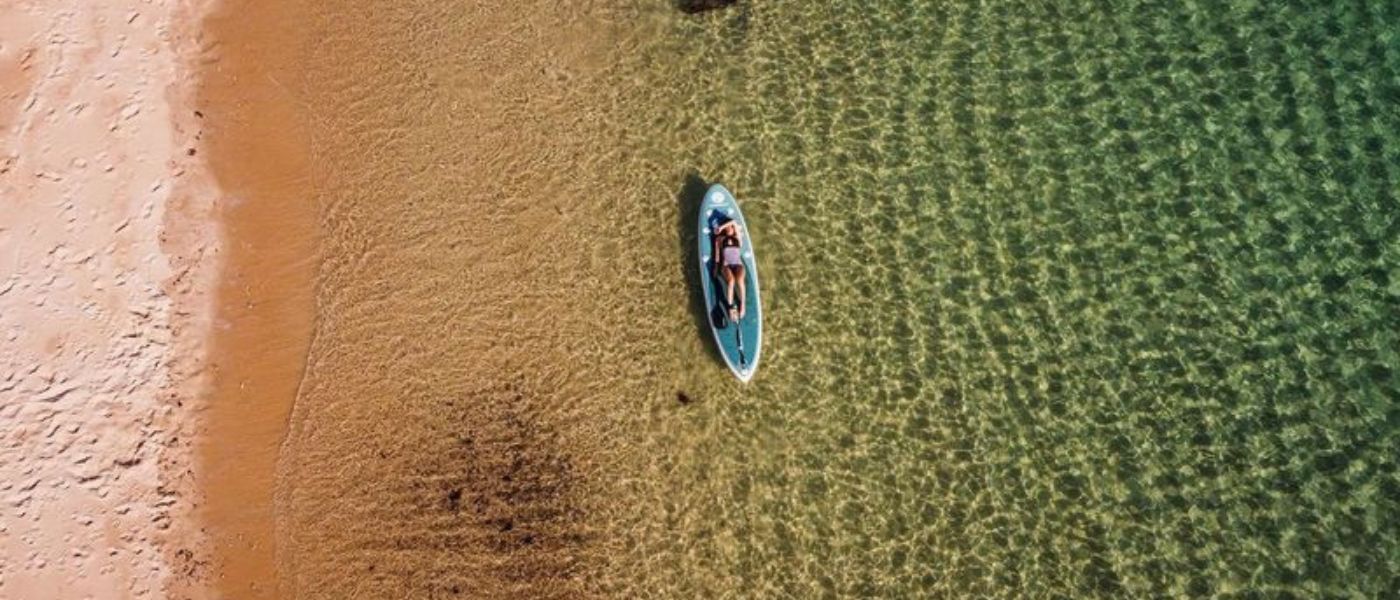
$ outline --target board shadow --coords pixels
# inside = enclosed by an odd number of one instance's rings
[[[736,4],[737,0],[675,0],[674,4],[681,12],[692,15],[715,10],[726,8]]]
[[[683,273],[687,288],[691,314],[696,332],[712,360],[720,366],[726,365],[714,342],[710,329],[709,316],[702,298],[703,290],[700,278],[704,275],[700,272],[697,233],[699,208],[711,183],[701,178],[696,171],[687,174],[677,195],[677,229]]]

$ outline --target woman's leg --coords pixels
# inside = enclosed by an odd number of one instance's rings
[[[733,306],[735,293],[735,276],[734,269],[729,267],[723,267],[724,280],[726,289],[726,307]]]
[[[744,317],[746,310],[746,282],[745,269],[742,265],[734,269],[735,273],[730,276],[737,280],[739,303],[738,313],[740,318]],[[734,300],[731,297],[731,306]]]

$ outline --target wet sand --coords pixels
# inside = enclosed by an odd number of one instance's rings
[[[302,2],[227,1],[204,22],[203,35],[214,56],[202,68],[198,103],[209,124],[202,141],[220,187],[231,200],[219,214],[229,242],[217,295],[216,325],[212,332],[211,377],[205,433],[199,446],[200,471],[205,500],[199,517],[208,529],[212,549],[211,587],[224,598],[278,598],[275,538],[277,457],[310,344],[314,307],[314,273],[317,262],[317,211],[309,173],[306,121],[299,94],[304,14]]]

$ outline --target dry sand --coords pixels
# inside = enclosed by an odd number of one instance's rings
[[[210,324],[219,240],[214,218],[219,202],[197,152],[201,124],[193,109],[189,70],[202,53],[194,29],[207,4],[204,0],[6,0],[0,3],[0,599],[182,597],[196,592],[208,555],[191,517],[196,503],[191,472],[206,333]]]

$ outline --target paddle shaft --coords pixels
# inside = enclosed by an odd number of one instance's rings
[[[737,321],[734,324],[736,336],[736,341],[739,354],[740,367],[746,366],[746,360],[742,334],[742,328]]]

